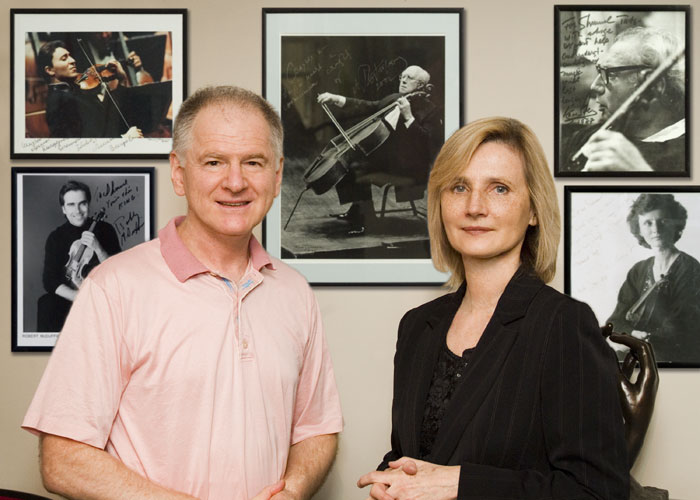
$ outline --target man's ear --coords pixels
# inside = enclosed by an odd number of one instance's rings
[[[185,180],[184,163],[182,163],[176,153],[174,151],[170,153],[169,158],[171,170],[171,181],[173,185],[174,191],[178,196],[185,196]]]
[[[52,66],[45,66],[44,69],[45,73],[52,77],[55,76],[55,71]]]
[[[648,105],[656,99],[661,99],[665,92],[667,83],[664,77],[660,75],[640,97],[640,101]],[[653,71],[652,69],[648,69],[641,71],[642,80],[645,81]]]

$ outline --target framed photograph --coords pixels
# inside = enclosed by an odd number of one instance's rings
[[[88,272],[108,257],[152,238],[154,234],[154,167],[84,168],[52,168],[12,167],[12,351],[50,351],[53,347],[78,290]]]
[[[658,365],[664,367],[700,367],[700,261],[700,186],[566,186],[565,191],[565,291],[573,297],[590,304],[601,324],[612,323],[614,331],[627,333],[649,341],[654,349]],[[611,342],[622,358],[625,353],[622,345]]]
[[[266,98],[280,111],[285,131],[284,153],[285,158],[282,188],[264,223],[264,243],[268,251],[299,270],[313,284],[443,284],[447,277],[432,267],[426,220],[426,185],[431,165],[442,144],[463,122],[463,81],[464,9],[263,9],[263,87]]]
[[[691,56],[689,5],[604,6],[600,5],[557,5],[554,10],[555,40],[555,176],[566,177],[690,177],[689,91],[691,87],[689,81]]]
[[[57,159],[100,158],[166,158],[171,149],[173,119],[186,95],[186,9],[11,9],[11,159],[44,158]]]

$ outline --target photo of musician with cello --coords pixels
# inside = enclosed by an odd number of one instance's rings
[[[652,344],[659,367],[700,367],[700,246],[700,186],[676,187],[672,186],[656,187],[623,186],[615,187],[567,186],[565,190],[566,242],[565,291],[574,297],[590,304],[601,323],[612,323],[614,331],[627,333]],[[622,360],[626,352],[621,344],[611,344]]]
[[[690,56],[688,42],[689,6],[617,7],[609,6],[593,11],[577,9],[573,6],[556,6],[555,72],[557,79],[556,167],[555,176],[627,176],[686,177],[690,175],[688,139],[685,120],[688,113],[686,90]]]
[[[133,14],[134,19],[114,11],[105,12],[99,16],[76,10],[57,11],[51,16],[43,16],[38,12],[15,9],[12,13],[13,27],[13,64],[17,64],[22,47],[22,72],[13,76],[13,157],[18,157],[21,152],[49,157],[73,158],[82,156],[105,157],[137,153],[156,154],[171,142],[173,111],[179,107],[184,89],[183,82],[176,79],[182,75],[182,49],[174,42],[183,38],[177,31],[177,21],[182,16],[171,11],[152,26],[167,28],[162,30],[152,29],[148,22],[136,22],[142,14]],[[46,21],[55,16],[57,21]]]
[[[292,33],[286,28],[279,33],[279,74],[280,94],[267,97],[280,108],[285,134],[285,168],[278,211],[274,205],[266,224],[278,213],[280,257],[304,272],[308,265],[324,266],[323,261],[363,266],[364,261],[429,261],[430,253],[426,220],[427,182],[433,161],[460,114],[453,83],[447,79],[459,68],[459,60],[450,59],[449,37],[437,30],[430,33],[393,34],[374,31],[370,34]],[[324,18],[316,26],[343,18],[354,27],[353,20],[365,19],[387,31],[388,25],[379,21],[381,13],[306,13],[302,10],[288,14],[292,20],[308,20],[315,16]],[[348,273],[350,281],[365,279],[364,273]],[[331,274],[318,272],[319,279],[334,281]],[[315,276],[307,274],[311,282],[318,282]],[[402,25],[393,18],[391,26]]]
[[[152,168],[65,169],[13,168],[13,238],[15,258],[13,264],[13,350],[51,350],[83,281],[91,269],[111,256],[151,238],[153,225],[152,202]]]

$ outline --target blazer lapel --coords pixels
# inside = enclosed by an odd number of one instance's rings
[[[452,456],[467,426],[471,421],[495,383],[518,335],[517,325],[511,324],[525,315],[528,306],[535,294],[544,285],[540,280],[528,274],[521,269],[516,272],[500,298],[493,316],[485,329],[472,357],[472,361],[467,368],[462,381],[452,397],[450,404],[445,413],[432,450],[429,460],[438,463],[447,463]]]
[[[449,296],[447,300],[432,312],[426,319],[423,332],[417,336],[417,342],[411,349],[411,366],[414,367],[406,383],[406,387],[414,387],[414,391],[407,394],[406,418],[405,427],[406,434],[402,437],[402,442],[408,444],[403,451],[405,456],[418,457],[420,449],[420,435],[427,396],[440,350],[445,341],[446,334],[464,295],[464,284],[459,290]]]

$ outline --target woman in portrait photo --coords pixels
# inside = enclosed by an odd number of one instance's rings
[[[541,146],[531,130],[515,119],[486,117],[459,129],[441,148],[428,183],[428,221],[434,266],[451,274],[448,285],[457,290],[409,311],[400,322],[394,365],[391,448],[376,471],[363,475],[357,486],[371,486],[370,497],[378,500],[429,499],[628,499],[629,477],[623,420],[617,389],[616,358],[602,337],[599,324],[589,306],[560,293],[545,284],[554,277],[560,233],[560,219],[554,183]]]
[[[652,343],[658,362],[700,363],[700,335],[697,330],[700,323],[700,262],[675,246],[685,230],[688,215],[686,210],[671,194],[643,193],[632,203],[627,220],[631,232],[641,246],[650,249],[652,256],[633,265],[619,291],[616,308],[608,320],[616,332],[625,332]]]

